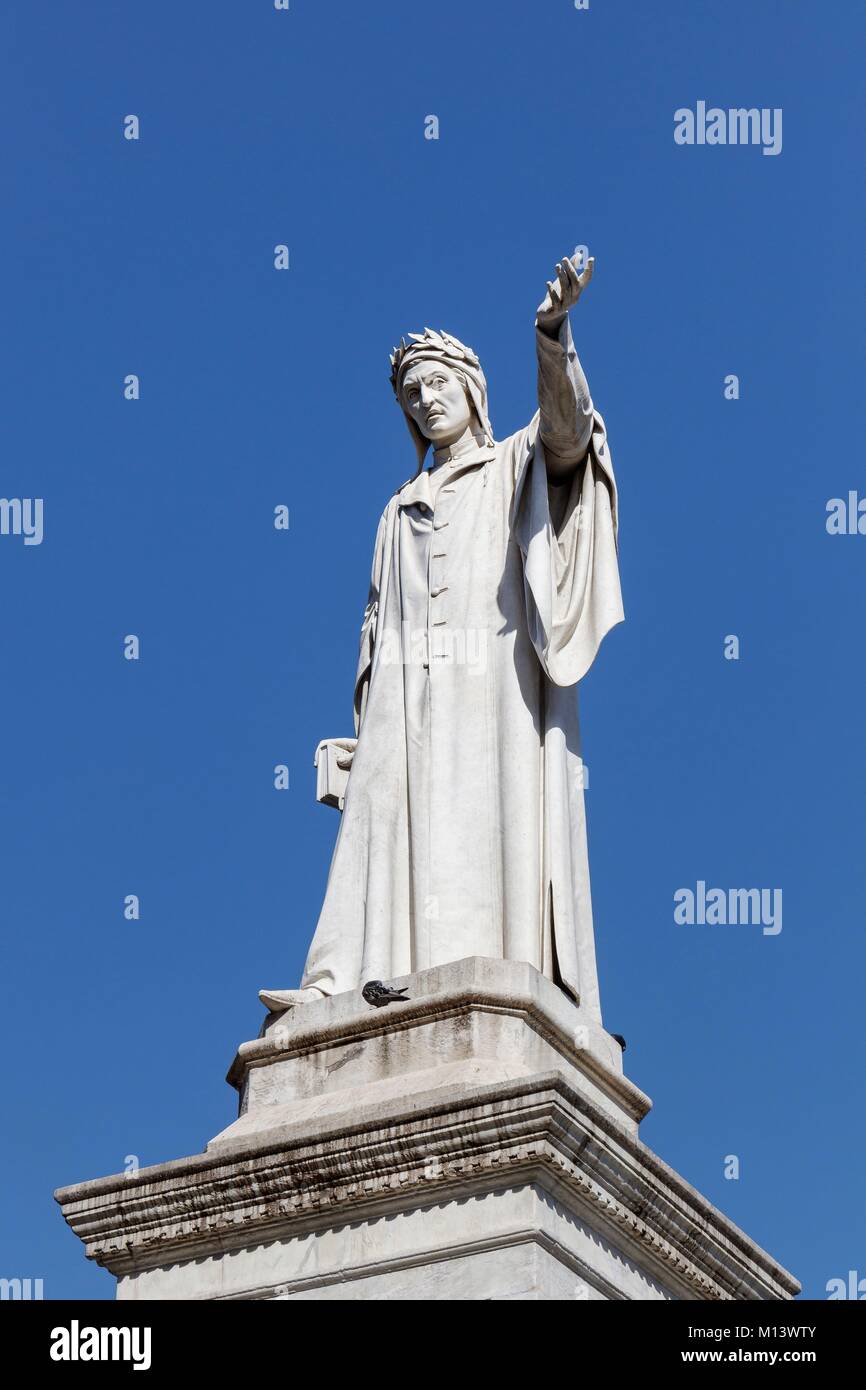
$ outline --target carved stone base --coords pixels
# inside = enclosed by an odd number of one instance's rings
[[[377,1010],[354,992],[268,1017],[258,1040],[242,1045],[228,1075],[241,1097],[240,1116],[199,1155],[63,1189],[56,1194],[67,1221],[86,1244],[86,1253],[117,1275],[119,1299],[616,1299],[785,1300],[800,1291],[797,1282],[639,1141],[636,1130],[651,1102],[624,1077],[618,1043],[529,965],[474,958],[400,979],[409,999]]]

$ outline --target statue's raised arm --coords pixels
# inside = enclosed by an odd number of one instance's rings
[[[544,446],[548,479],[554,483],[564,483],[584,459],[591,439],[593,427],[593,406],[589,388],[571,337],[568,314],[592,279],[595,259],[590,258],[584,269],[580,270],[581,253],[576,251],[572,257],[565,257],[556,266],[556,277],[547,283],[547,292],[536,313],[536,341],[538,361],[538,391],[541,439]]]

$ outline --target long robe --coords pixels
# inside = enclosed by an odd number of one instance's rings
[[[616,490],[603,420],[593,411],[590,448],[564,488],[549,488],[542,439],[559,452],[587,424],[580,416],[574,353],[567,321],[557,340],[538,338],[540,408],[529,425],[496,445],[472,448],[457,458],[435,494],[425,470],[394,494],[379,522],[355,688],[356,746],[325,898],[301,983],[332,994],[474,955],[528,961],[600,1020],[585,823],[584,790],[576,685],[589,668],[605,633],[623,618],[616,550]]]

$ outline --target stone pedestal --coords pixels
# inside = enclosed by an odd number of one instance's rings
[[[473,958],[403,978],[407,1001],[374,1009],[355,992],[268,1017],[259,1039],[242,1045],[227,1077],[240,1093],[240,1116],[198,1155],[58,1190],[65,1218],[85,1243],[87,1254],[116,1274],[121,1299],[604,1299],[785,1300],[799,1292],[798,1282],[641,1143],[636,1131],[651,1102],[624,1077],[619,1044],[528,964]]]

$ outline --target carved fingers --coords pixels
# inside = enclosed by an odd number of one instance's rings
[[[556,279],[547,282],[547,294],[536,312],[540,321],[560,320],[577,302],[581,294],[592,278],[594,267],[594,258],[589,258],[585,267],[581,269],[582,254],[576,253],[571,257],[565,257],[556,266]]]

